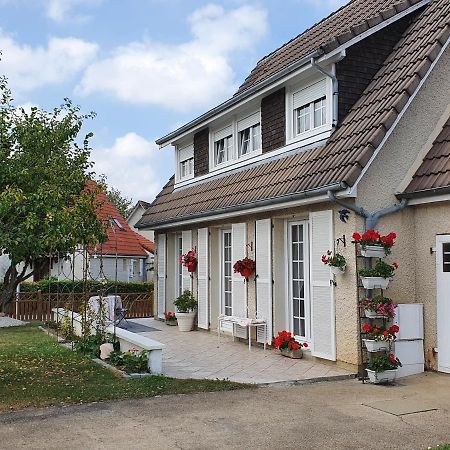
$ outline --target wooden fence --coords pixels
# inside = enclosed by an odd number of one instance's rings
[[[18,294],[15,300],[10,304],[9,315],[14,318],[26,321],[33,321],[33,320],[45,322],[55,320],[52,309],[57,307],[69,309],[78,312],[83,304],[85,304],[91,296],[97,295],[97,293],[60,293],[24,292]],[[141,293],[118,293],[122,300],[123,307],[128,309],[125,318],[142,318],[153,317],[153,292]]]

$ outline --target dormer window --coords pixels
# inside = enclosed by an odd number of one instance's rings
[[[219,131],[214,134],[214,161],[216,166],[227,162],[233,159],[233,138],[232,127],[230,126]]]
[[[242,120],[238,122],[237,126],[238,128],[238,157],[244,156],[261,148],[261,131],[259,113],[257,113]]]
[[[178,168],[178,180],[184,180],[188,179],[193,178],[194,174],[194,149],[193,144],[186,146],[181,148],[177,150]]]

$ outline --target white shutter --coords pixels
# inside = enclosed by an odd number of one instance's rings
[[[181,162],[194,157],[194,147],[192,143],[192,145],[179,149],[179,162]]]
[[[187,230],[182,232],[182,249],[184,255],[192,249],[192,230]],[[188,290],[192,292],[192,281],[191,274],[186,267],[182,266],[182,291]]]
[[[272,325],[272,247],[271,242],[272,228],[271,219],[256,221],[256,272],[257,276],[256,281],[257,318],[266,320],[267,324],[267,333],[265,336],[263,327],[258,327],[257,337],[259,342],[263,343],[272,341],[273,334]]]
[[[326,78],[320,81],[301,90],[294,93],[293,96],[293,109],[296,109],[300,107],[308,104],[325,96],[326,96]]]
[[[330,268],[321,262],[321,257],[329,250],[333,250],[333,218],[331,210],[310,213],[310,230],[311,228],[310,257],[311,301],[311,314],[312,354],[318,357],[335,361],[336,357],[335,314],[334,289],[330,281]]]
[[[209,329],[209,232],[208,228],[203,228],[198,230],[198,244],[197,248],[198,260],[198,267],[197,271],[198,275],[198,327],[204,329]]]
[[[232,312],[233,316],[242,317],[247,317],[247,288],[245,280],[240,274],[233,271],[232,280]],[[246,257],[247,231],[246,223],[232,224],[232,264],[234,265],[235,262]],[[236,325],[236,336],[246,338],[247,336],[247,329]]]
[[[214,141],[218,141],[224,138],[232,135],[232,128],[233,127],[229,126],[225,128],[217,131],[214,134]]]
[[[238,131],[239,132],[244,130],[259,123],[260,123],[260,113],[258,112],[239,121],[237,125]]]
[[[163,319],[166,306],[166,241],[166,234],[158,234],[157,251],[157,279],[158,287],[157,285],[158,307],[158,317]]]

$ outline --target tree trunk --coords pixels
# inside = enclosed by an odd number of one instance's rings
[[[23,270],[19,273],[16,267],[12,262],[11,265],[6,272],[4,277],[2,289],[0,293],[0,312],[7,313],[9,304],[12,302],[16,293],[17,287],[19,284],[27,279],[31,276],[33,272],[31,272],[25,276],[28,265],[28,263],[24,264]]]

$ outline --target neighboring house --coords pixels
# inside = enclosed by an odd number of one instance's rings
[[[153,242],[132,230],[113,204],[108,199],[105,193],[101,191],[97,198],[99,203],[98,216],[106,225],[108,240],[104,243],[98,245],[94,248],[88,248],[85,252],[80,249],[72,255],[60,260],[53,260],[50,270],[50,275],[63,279],[83,279],[85,275],[90,279],[98,280],[105,279],[126,282],[141,282],[152,279],[153,261],[155,251]],[[84,256],[87,255],[87,262]]]
[[[173,310],[173,300],[184,288],[192,289],[198,300],[198,327],[215,331],[220,314],[266,318],[269,324],[268,338],[286,328],[310,344],[312,356],[354,365],[360,364],[359,319],[355,248],[351,243],[352,232],[373,226],[384,232],[394,231],[399,235],[392,254],[400,267],[386,295],[399,303],[424,303],[425,327],[425,349],[428,367],[450,372],[450,328],[445,325],[450,317],[450,217],[450,153],[446,123],[450,116],[450,4],[448,0],[355,0],[261,60],[232,98],[157,141],[160,146],[175,145],[176,171],[136,226],[154,230],[157,245],[155,295],[158,317],[166,310]],[[336,287],[329,269],[321,263],[321,256],[345,235],[347,246],[339,245],[347,260],[347,271],[336,279]],[[233,272],[232,264],[246,255],[256,260],[256,275],[247,282]],[[179,255],[192,248],[197,249],[198,267],[193,279],[179,264]],[[336,202],[343,202],[351,212],[348,223],[341,222],[338,211],[345,208]],[[382,216],[364,220],[362,208],[372,213],[389,208]]]
[[[145,201],[139,200],[134,207],[126,219],[129,226],[135,231],[151,241],[154,241],[154,230],[145,230],[139,229],[135,227],[136,223],[140,220],[147,209],[151,204]]]

